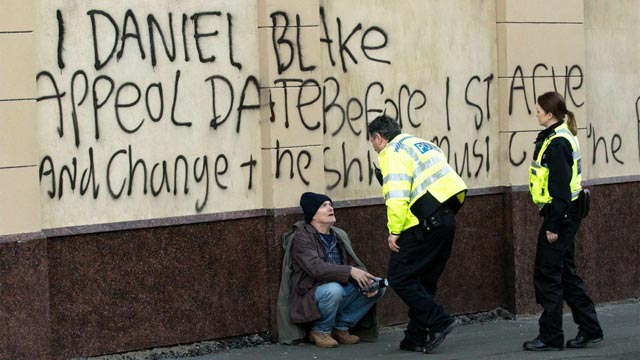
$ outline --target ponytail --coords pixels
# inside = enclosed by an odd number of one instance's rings
[[[537,98],[537,104],[547,113],[552,113],[555,118],[559,121],[563,121],[567,117],[566,123],[573,135],[577,137],[578,131],[574,113],[568,110],[564,98],[558,92],[548,92],[541,95]]]
[[[570,130],[574,136],[577,136],[578,132],[578,130],[575,118],[574,113],[568,110],[567,110],[566,114],[568,118],[567,120],[567,124]]]

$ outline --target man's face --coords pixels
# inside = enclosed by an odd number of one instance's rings
[[[385,147],[386,143],[384,143],[382,136],[378,133],[373,133],[375,134],[370,134],[370,141],[376,153],[380,153],[384,147]]]
[[[313,218],[317,222],[320,224],[332,225],[337,221],[334,214],[334,210],[330,201],[325,201],[319,208]]]

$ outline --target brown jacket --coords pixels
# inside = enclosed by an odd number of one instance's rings
[[[325,251],[318,231],[311,224],[306,224],[296,231],[292,247],[292,265],[293,269],[291,281],[292,298],[290,312],[292,323],[304,323],[316,320],[321,317],[316,304],[315,289],[319,286],[329,282],[348,283],[350,276],[351,266],[357,266],[356,262],[345,249],[344,240],[333,230],[336,234],[344,265],[331,264],[325,261]]]

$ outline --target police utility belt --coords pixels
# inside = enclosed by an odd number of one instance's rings
[[[588,189],[582,189],[579,194],[578,197],[577,201],[578,211],[578,215],[580,219],[586,218],[589,212],[591,195]]]
[[[446,214],[453,214],[453,212],[447,204],[443,204],[433,213],[428,216],[420,222],[420,226],[424,228],[428,231],[430,231],[438,227],[442,224],[442,216]]]
[[[578,198],[570,203],[570,206],[575,208],[577,214],[579,219],[583,219],[587,217],[590,207],[590,199],[591,197],[589,189],[582,189],[579,193]],[[548,211],[550,211],[548,204],[544,204],[540,209],[540,216],[548,215]]]

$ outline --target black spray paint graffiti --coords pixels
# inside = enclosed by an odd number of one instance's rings
[[[525,75],[525,73],[521,66],[516,66],[511,79],[508,104],[509,103],[508,115],[512,115],[517,104],[523,104],[528,114],[534,114],[538,96],[547,91],[556,91],[563,95],[567,102],[567,106],[578,108],[584,106],[584,100],[577,97],[584,83],[584,77],[583,72],[579,65],[564,66],[564,73],[559,74],[555,67],[540,63],[534,66],[530,74]],[[531,142],[535,139],[535,135],[530,131],[513,131],[510,136],[508,145],[509,153],[509,161],[512,167],[517,167],[522,166],[526,162],[528,155],[528,151],[522,151],[521,155],[515,153],[514,147],[523,141],[527,142]],[[539,81],[545,78],[552,78],[553,89],[549,88],[539,88]],[[520,134],[528,136],[530,140],[515,141],[514,139]],[[563,88],[561,80],[565,82]]]
[[[396,94],[389,94],[382,82],[373,80],[367,84],[364,94],[345,93],[337,77],[329,76],[323,80],[321,87],[317,80],[297,78],[279,78],[273,84],[284,89],[284,119],[278,119],[273,110],[273,102],[270,96],[271,115],[270,119],[272,123],[283,121],[284,127],[289,129],[292,121],[297,121],[307,130],[314,131],[322,127],[323,133],[333,136],[346,132],[360,139],[369,139],[366,129],[371,120],[384,112],[397,120],[403,128],[416,129],[422,126],[425,118],[420,112],[427,110],[429,105],[426,90],[413,88],[408,84],[401,84]],[[322,33],[320,41],[324,45],[323,49],[332,66],[346,73],[364,59],[388,65],[392,63],[374,52],[385,49],[389,40],[387,32],[382,27],[372,26],[363,31],[363,26],[359,23],[347,32],[343,32],[343,20],[339,17],[335,18],[336,27],[330,27],[334,20],[328,20],[325,11],[321,6]],[[273,27],[272,44],[276,56],[279,75],[296,66],[299,72],[313,71],[317,65],[306,61],[300,40],[300,18],[296,14],[294,27],[288,27],[291,23],[289,15],[280,11],[270,15]],[[485,168],[489,173],[490,165],[489,156],[490,140],[487,136],[483,141],[477,140],[463,144],[461,153],[454,152],[451,161],[455,163],[458,173],[469,177],[478,176],[481,169]],[[464,101],[475,110],[473,121],[476,131],[481,128],[485,119],[490,122],[489,93],[494,75],[484,77],[472,76],[464,89]],[[339,147],[327,146],[324,151],[326,157],[331,157],[333,151],[338,151],[334,158],[342,160],[342,164],[325,164],[325,173],[337,179],[328,183],[328,191],[338,186],[348,187],[350,174],[358,168],[358,182],[363,182],[362,167],[362,154],[352,154],[348,160],[344,145]],[[309,121],[304,112],[305,108],[322,101],[323,116],[322,123]],[[447,77],[446,91],[447,129],[451,130],[449,105],[450,91],[450,81]],[[289,111],[289,94],[293,91],[297,101],[294,108],[298,114]],[[480,159],[472,168],[471,161]],[[280,169],[276,169],[276,174],[283,174]],[[295,177],[292,171],[288,177]],[[360,46],[355,45],[359,39]],[[365,156],[371,158],[369,152]]]
[[[40,178],[50,198],[60,199],[70,191],[79,196],[91,196],[96,200],[101,193],[115,200],[142,194],[156,197],[164,194],[187,195],[194,186],[198,195],[195,205],[196,212],[204,210],[212,192],[221,194],[228,188],[230,172],[234,169],[248,172],[246,190],[253,190],[254,168],[259,165],[252,154],[240,164],[226,154],[202,154],[196,157],[179,154],[165,160],[145,159],[146,155],[136,154],[134,137],[128,147],[109,150],[100,159],[92,144],[107,143],[114,136],[138,136],[157,123],[170,121],[174,129],[196,129],[204,123],[213,133],[227,127],[234,117],[235,134],[243,133],[242,115],[260,108],[260,88],[256,76],[249,74],[241,75],[242,88],[233,84],[230,78],[238,79],[237,75],[213,74],[202,80],[202,88],[180,83],[186,73],[178,67],[171,83],[149,78],[116,82],[106,71],[117,70],[118,62],[125,58],[155,67],[192,61],[190,54],[195,46],[199,63],[224,63],[242,72],[243,65],[234,56],[234,23],[232,14],[215,11],[181,14],[181,24],[175,25],[173,12],[162,18],[152,14],[146,14],[146,27],[141,27],[135,12],[127,10],[118,24],[113,15],[101,10],[87,11],[91,26],[86,41],[93,45],[93,58],[96,74],[80,69],[70,69],[64,51],[68,23],[59,9],[56,14],[58,28],[57,67],[72,75],[69,81],[64,73],[44,70],[38,73],[37,80],[42,95],[36,100],[57,109],[56,128],[57,138],[71,138],[77,149],[88,149],[85,156],[75,156],[65,162],[45,154],[40,164]],[[368,137],[366,127],[374,117],[384,112],[395,118],[406,128],[417,129],[427,122],[424,112],[430,105],[427,90],[403,83],[396,92],[387,90],[381,81],[371,81],[360,96],[344,92],[339,80],[330,76],[323,80],[282,78],[274,81],[275,86],[285,89],[284,119],[277,118],[272,97],[267,103],[271,110],[271,122],[283,121],[287,129],[296,118],[307,130],[328,132],[333,137],[346,132],[365,142]],[[345,30],[341,18],[329,21],[321,7],[322,30],[321,43],[331,66],[345,72],[368,61],[391,65],[381,54],[389,42],[388,32],[377,26],[364,27],[359,23]],[[279,74],[296,67],[302,72],[314,71],[318,65],[309,61],[301,42],[300,16],[277,12],[270,15],[273,23],[272,38]],[[336,164],[324,164],[329,190],[339,186],[346,188],[356,183],[372,183],[375,155],[370,149],[364,154],[349,154],[343,141],[340,146],[327,146],[324,150],[326,156],[338,159]],[[447,130],[451,130],[449,102],[452,96],[464,96],[465,103],[475,111],[469,125],[480,131],[485,121],[490,121],[489,92],[494,76],[472,76],[466,83],[463,93],[450,83],[449,77],[441,89],[446,92]],[[483,169],[489,173],[490,137],[452,146],[447,135],[432,140],[445,148],[458,173],[467,177],[478,176]],[[311,180],[307,172],[313,161],[311,153],[305,150],[284,148],[276,138],[276,178],[298,179],[307,186]],[[180,104],[199,90],[210,103],[212,116],[208,119],[196,119]],[[107,114],[115,118],[117,134],[101,133],[101,121]],[[322,122],[305,115],[306,109],[319,102],[322,106]],[[287,93],[296,90],[295,114],[290,114]],[[226,56],[218,56],[220,42],[227,49]],[[93,135],[89,141],[80,136],[88,133]],[[280,26],[289,24],[295,17],[295,27]],[[112,31],[97,31],[106,27]],[[453,151],[458,145],[462,151]]]
[[[472,143],[466,142],[464,144],[464,149],[461,154],[458,152],[454,152],[453,156],[453,160],[456,171],[459,175],[467,178],[478,177],[482,170],[484,165],[485,172],[488,174],[490,171],[490,137],[486,136],[484,140],[484,144],[476,138]],[[446,147],[447,159],[451,159],[450,155],[451,151],[450,139],[446,136],[445,136],[441,138],[435,137],[431,140],[440,147],[444,151]],[[475,168],[475,172],[472,173],[471,163],[472,159],[477,163],[477,167]]]
[[[340,186],[341,184],[344,189],[348,187],[352,170],[356,171],[358,183],[365,181],[370,185],[373,183],[375,166],[373,160],[378,156],[370,150],[367,150],[366,158],[367,170],[367,176],[366,181],[363,175],[363,168],[362,161],[357,157],[351,157],[348,159],[347,151],[345,142],[342,141],[340,155],[337,165],[340,168],[333,168],[326,164],[324,166],[324,170],[326,174],[331,174],[330,177],[334,177],[336,181],[328,180],[327,190],[331,190]],[[331,147],[324,147],[324,153],[332,151]]]
[[[163,30],[156,16],[152,14],[147,14],[147,40],[142,42],[144,35],[140,28],[138,20],[133,10],[129,9],[124,15],[122,26],[119,26],[113,16],[104,10],[91,10],[86,13],[91,19],[94,56],[94,68],[99,71],[111,62],[112,58],[119,62],[123,57],[127,41],[135,41],[141,61],[146,59],[146,52],[143,44],[149,44],[149,49],[151,65],[155,67],[158,63],[156,32],[162,42],[165,55],[170,62],[175,62],[177,55],[175,30],[172,12],[167,13],[168,27]],[[188,43],[192,40],[198,53],[198,60],[202,63],[210,63],[215,62],[217,58],[213,51],[213,47],[207,44],[206,40],[217,37],[220,33],[219,29],[203,29],[201,24],[207,20],[214,20],[223,15],[220,11],[197,12],[190,16],[182,13],[182,24],[180,33],[182,40],[181,48],[185,62],[191,61]],[[233,54],[233,19],[231,13],[226,13],[226,27],[225,31],[227,36],[225,48],[229,49],[227,62],[241,71],[243,65],[236,61]],[[61,70],[65,67],[63,56],[65,33],[65,25],[62,12],[57,10],[56,15],[58,26],[58,65]],[[97,31],[98,25],[109,26],[113,34],[113,40],[105,39],[105,33]],[[187,35],[190,20],[192,24],[193,38]],[[100,52],[105,46],[109,49],[106,56]],[[170,36],[170,41],[166,38],[165,31]]]
[[[478,75],[471,77],[467,83],[465,90],[465,100],[466,104],[476,109],[479,114],[474,114],[475,129],[479,130],[482,126],[484,119],[484,113],[481,106],[469,99],[469,91],[472,83],[481,81],[480,78]],[[481,82],[486,82],[485,108],[487,121],[490,121],[491,117],[490,108],[489,104],[491,83],[495,76],[491,74]],[[450,120],[449,100],[450,90],[450,80],[447,76],[446,89],[446,103],[447,125],[447,130],[451,131]]]
[[[145,113],[153,123],[158,123],[168,114],[173,125],[190,127],[194,124],[188,113],[188,109],[183,110],[183,114],[178,114],[177,106],[181,96],[189,97],[193,95],[187,90],[180,91],[181,70],[176,70],[174,80],[170,87],[174,93],[165,95],[167,85],[160,81],[141,84],[129,81],[118,85],[109,75],[98,75],[91,82],[85,70],[77,70],[73,75],[66,91],[60,91],[59,82],[50,71],[41,71],[36,78],[41,88],[46,87],[41,82],[46,79],[51,88],[48,93],[37,98],[37,102],[52,100],[56,101],[58,110],[58,122],[57,133],[61,139],[65,134],[64,127],[65,119],[63,111],[63,101],[68,101],[72,110],[71,115],[74,141],[77,148],[81,143],[79,124],[88,122],[80,118],[79,107],[87,106],[92,118],[95,141],[100,139],[100,111],[112,101],[112,109],[119,127],[125,134],[134,134],[140,130],[147,119],[139,113]],[[227,78],[221,75],[213,75],[203,80],[209,84],[212,116],[209,122],[211,128],[217,129],[227,121],[235,110],[236,116],[236,133],[240,133],[244,111],[259,110],[259,84],[257,78],[252,75],[247,76],[239,93]],[[122,114],[123,110],[135,107],[145,107],[130,117]],[[221,98],[229,102],[228,108],[220,109],[219,102]],[[170,111],[165,111],[165,103],[171,103]],[[236,96],[240,98],[237,107],[234,108]],[[89,96],[91,103],[84,104]],[[152,104],[158,104],[156,108],[152,108]],[[108,90],[104,91],[105,86]]]
[[[354,26],[349,33],[343,32],[342,20],[336,16],[338,53],[343,72],[347,73],[347,59],[357,66],[358,60],[354,49],[358,49],[362,56],[371,61],[390,64],[390,61],[377,57],[372,53],[386,47],[388,43],[388,36],[384,30],[376,26],[369,27],[359,35],[363,28],[361,22]],[[295,40],[287,38],[287,33],[291,29],[289,16],[286,12],[278,11],[270,14],[273,28],[272,35],[272,45],[276,57],[278,74],[282,74],[289,69],[297,57],[299,70],[303,72],[309,72],[315,70],[318,65],[305,65],[304,50],[301,40],[301,26],[299,13],[295,15]],[[333,53],[333,43],[337,40],[331,36],[323,7],[320,7],[320,12],[323,33],[320,40],[325,46],[332,66],[336,66]],[[350,42],[354,36],[360,36],[360,45],[354,47]]]
[[[196,157],[192,160],[184,155],[177,155],[173,161],[161,160],[152,164],[135,155],[133,149],[130,144],[127,148],[118,149],[108,159],[104,173],[97,174],[96,164],[102,163],[95,159],[93,148],[89,146],[88,153],[88,164],[81,165],[76,157],[72,157],[71,164],[63,164],[58,171],[52,157],[47,155],[41,160],[39,168],[39,178],[50,199],[63,197],[66,180],[69,188],[73,193],[78,186],[81,197],[88,193],[95,199],[99,197],[101,185],[105,185],[112,199],[117,200],[125,195],[130,197],[136,193],[147,195],[149,191],[155,198],[163,193],[176,195],[181,194],[186,196],[189,192],[192,178],[195,185],[205,182],[199,191],[203,193],[195,204],[196,213],[202,211],[206,205],[209,198],[211,173],[215,184],[215,188],[221,191],[226,190],[233,179],[227,174],[230,168],[230,161],[225,154],[218,154],[214,159],[206,155]],[[258,165],[251,154],[249,161],[242,163],[241,168],[248,167],[247,181],[247,190],[252,190],[253,186],[254,168]]]
[[[605,158],[605,163],[608,164],[609,162],[609,148],[606,139],[603,137],[598,137],[596,134],[596,130],[594,126],[590,122],[587,134],[587,138],[592,140],[592,163],[594,166],[597,162],[597,157],[598,151],[601,145],[604,152]],[[612,158],[619,164],[624,164],[624,162],[618,158],[617,153],[622,147],[622,139],[620,135],[616,133],[613,134],[609,143],[610,143],[610,149]]]
[[[312,79],[276,79],[275,84],[284,86],[285,102],[283,119],[279,119],[273,111],[273,104],[271,100],[271,122],[283,122],[285,128],[289,128],[292,121],[297,121],[308,130],[318,130],[322,125],[323,133],[329,133],[334,137],[345,131],[359,139],[368,140],[367,126],[376,116],[384,112],[398,121],[405,128],[417,129],[423,125],[419,111],[426,110],[426,93],[419,89],[412,89],[406,84],[401,85],[397,94],[388,94],[380,81],[374,81],[368,84],[362,98],[352,96],[342,103],[338,100],[342,94],[340,81],[333,77],[327,77],[321,89],[318,82]],[[446,142],[447,157],[455,166],[458,173],[469,178],[478,177],[482,168],[489,174],[490,168],[490,138],[464,143],[461,152],[452,152],[449,138],[445,136],[442,141]],[[476,111],[472,120],[473,125],[477,131],[482,127],[486,116],[486,122],[490,121],[489,90],[493,75],[484,78],[486,84],[482,85],[479,76],[474,76],[468,81],[464,91],[465,102]],[[349,185],[349,176],[355,165],[360,169],[359,182],[363,182],[362,167],[363,159],[356,154],[347,162],[347,155],[343,144],[342,149],[337,158],[342,158],[343,167],[325,164],[325,173],[336,177],[335,182],[330,182],[327,186],[329,190],[341,185],[345,188]],[[323,122],[309,123],[303,111],[305,107],[312,105],[322,100]],[[288,93],[295,92],[297,115],[289,112]],[[323,152],[327,155],[334,151],[334,147],[328,145]],[[434,140],[437,144],[440,140],[435,136]],[[280,169],[276,169],[276,174],[281,174]],[[382,105],[385,107],[376,107],[372,104]],[[473,164],[474,172],[471,171],[474,160],[477,164]],[[300,178],[305,179],[300,172]],[[366,158],[371,157],[367,152]],[[292,172],[290,178],[294,178]],[[449,87],[447,81],[447,92]]]
[[[513,114],[514,103],[516,96],[516,91],[520,92],[528,113],[532,115],[532,107],[535,108],[537,96],[546,91],[551,91],[551,89],[545,89],[542,92],[536,85],[536,80],[551,77],[553,81],[553,91],[559,92],[577,108],[584,106],[584,101],[575,100],[574,92],[582,88],[584,80],[583,72],[579,65],[565,66],[564,75],[557,75],[555,67],[551,66],[551,72],[549,73],[549,67],[544,64],[536,64],[533,69],[530,76],[526,77],[531,79],[532,101],[533,107],[529,106],[529,97],[527,93],[527,87],[525,83],[525,76],[522,67],[517,65],[511,78],[509,101],[509,115]],[[557,80],[563,77],[565,85],[564,89],[558,90]],[[546,71],[539,74],[539,69],[543,69]],[[579,82],[573,85],[574,80]]]
[[[58,72],[43,70],[35,77],[42,95],[36,101],[57,110],[57,117],[51,117],[57,125],[55,131],[58,139],[71,138],[79,152],[87,151],[84,155],[71,156],[71,160],[62,160],[53,155],[44,155],[39,166],[40,180],[49,198],[60,199],[64,196],[90,196],[96,199],[103,193],[115,200],[140,194],[156,197],[166,194],[177,196],[189,194],[189,189],[195,186],[202,195],[195,195],[195,210],[200,213],[209,202],[210,192],[225,192],[231,182],[230,175],[232,170],[245,172],[247,192],[254,190],[254,169],[259,164],[252,153],[248,155],[248,161],[230,157],[224,153],[203,155],[196,157],[178,154],[171,160],[148,160],[149,154],[136,154],[135,145],[106,151],[94,151],[94,144],[109,144],[114,137],[139,135],[156,123],[169,121],[176,128],[193,128],[206,123],[209,129],[216,131],[235,116],[235,134],[241,133],[243,114],[260,109],[259,84],[256,76],[249,74],[239,78],[236,74],[212,75],[202,79],[201,87],[181,84],[181,64],[192,61],[190,52],[197,51],[197,61],[203,64],[229,64],[241,73],[243,66],[234,56],[234,23],[232,14],[215,11],[182,14],[182,26],[174,26],[174,14],[169,11],[164,19],[153,14],[146,14],[146,29],[140,26],[135,12],[130,9],[125,12],[120,26],[112,14],[102,10],[91,10],[86,13],[91,29],[78,27],[85,37],[85,44],[92,44],[95,73],[81,69],[70,69],[70,60],[65,57],[64,49],[74,45],[65,41],[68,23],[60,9],[55,15],[58,30],[57,61]],[[106,71],[118,71],[119,62],[126,58],[128,64],[140,59],[140,66],[148,62],[153,67],[175,64],[175,76],[170,84],[151,78],[117,82]],[[210,119],[194,119],[189,110],[183,107],[184,99],[194,95],[194,91],[200,91],[202,98],[210,102],[211,114]],[[113,118],[120,132],[113,134],[101,133],[103,118]],[[221,44],[226,49],[226,57],[216,56]],[[234,88],[231,78],[240,79],[242,87]],[[84,139],[81,134],[91,134],[93,139]]]
[[[306,185],[310,185],[310,182],[304,174],[303,169],[308,169],[311,164],[312,157],[310,152],[306,150],[299,150],[297,154],[293,155],[296,150],[288,149],[281,150],[279,141],[277,139],[276,144],[276,173],[275,175],[276,179],[280,179],[282,172],[281,170],[284,165],[285,158],[288,157],[290,166],[289,167],[289,180],[294,179],[297,172],[299,179]],[[302,160],[305,163],[301,166]]]
[[[281,74],[290,68],[296,56],[296,48],[299,68],[303,72],[313,71],[316,67],[316,65],[306,66],[304,63],[303,48],[301,42],[301,31],[300,18],[299,14],[296,14],[296,24],[295,28],[296,34],[296,38],[295,43],[285,37],[289,29],[289,19],[287,13],[278,11],[270,14],[272,21],[273,28],[272,33],[272,43],[276,58],[278,74]],[[281,50],[286,46],[288,48],[289,58],[284,64],[282,59],[283,55]],[[283,19],[283,24],[279,24],[279,19]]]
[[[597,136],[595,127],[590,122],[587,132],[587,139],[592,139],[592,165],[595,165],[598,161],[598,154],[601,149],[604,153],[605,161],[607,165],[609,162],[609,152],[614,160],[621,165],[625,163],[616,155],[622,149],[622,137],[617,133],[612,136],[608,143],[604,137],[599,137]],[[511,166],[518,167],[524,163],[528,155],[527,151],[522,151],[522,155],[515,154],[513,149],[518,142],[514,140],[517,135],[523,134],[529,137],[529,141],[535,138],[534,133],[528,131],[526,132],[515,132],[511,133],[509,141],[509,159]],[[585,153],[585,149],[582,149],[583,157]],[[520,140],[522,141],[529,142],[526,140]]]
[[[144,60],[146,56],[142,40],[142,35],[135,13],[129,9],[125,14],[121,28],[109,13],[101,10],[91,10],[86,13],[91,19],[95,67],[98,71],[109,64],[114,55],[117,61],[122,59],[128,39],[134,39],[138,47],[140,59]],[[207,47],[204,39],[218,36],[219,31],[203,32],[198,22],[209,17],[219,17],[223,14],[218,11],[196,13],[190,16],[182,14],[182,47],[185,63],[190,61],[188,46],[187,25],[190,19],[193,24],[193,38],[200,63],[216,62],[216,56],[208,52],[211,47]],[[232,110],[236,92],[228,79],[221,75],[213,75],[204,80],[211,85],[213,117],[209,123],[214,130],[227,120]],[[176,59],[176,49],[175,30],[173,24],[173,13],[168,12],[169,28],[164,30],[170,34],[171,51],[169,48],[166,37],[155,15],[147,14],[149,52],[151,56],[151,63],[154,68],[157,64],[155,31],[159,34],[168,60],[173,63]],[[118,87],[115,93],[115,112],[119,127],[126,133],[134,133],[141,127],[144,120],[140,120],[135,129],[124,125],[120,118],[120,109],[136,106],[141,100],[141,87],[134,82],[126,82]],[[69,85],[71,100],[73,125],[76,147],[80,144],[76,106],[82,105],[89,93],[88,78],[84,70],[76,70]],[[100,139],[98,112],[107,102],[115,89],[114,81],[107,75],[100,75],[92,82],[95,135],[96,140]],[[155,122],[159,122],[164,112],[163,83],[157,82],[148,85],[145,92],[145,106],[150,119]],[[243,110],[259,109],[259,99],[252,104],[246,104],[245,99],[248,91],[254,92],[257,99],[259,95],[259,86],[256,76],[249,75],[240,94],[236,132],[240,133],[240,126]],[[43,71],[38,74],[37,79],[44,75],[51,81],[55,94],[42,96],[38,100],[58,99],[59,121],[58,133],[61,138],[64,134],[62,107],[60,103],[66,92],[59,92],[56,81],[50,72]],[[231,100],[225,116],[218,115],[216,107],[216,81],[226,84],[227,94]],[[241,71],[243,65],[235,60],[233,54],[233,25],[232,14],[226,14],[228,62]],[[171,111],[171,122],[177,126],[192,126],[191,121],[184,122],[177,120],[175,115],[181,71],[177,69],[174,84],[174,93]],[[108,24],[112,28],[114,36],[107,57],[100,55],[100,44],[109,41],[103,32],[97,32],[97,23]],[[65,67],[62,55],[65,30],[63,17],[61,11],[57,10],[56,15],[59,30],[58,57],[58,65],[61,70]],[[79,104],[75,100],[76,79],[84,83]],[[128,102],[121,101],[121,93],[128,90],[135,92],[134,99]],[[109,87],[107,94],[101,99],[96,89],[105,81]],[[149,105],[150,100],[159,100],[160,108],[156,110],[155,117]]]
[[[527,152],[525,151],[522,152],[522,155],[519,160],[515,160],[513,152],[514,140],[514,138],[520,133],[516,131],[517,132],[512,132],[509,139],[509,161],[512,166],[517,167],[518,167],[524,163],[527,157]],[[532,134],[529,132],[525,132],[525,134]]]
[[[382,28],[375,26],[371,26],[364,31],[360,38],[360,51],[365,58],[371,61],[387,64],[392,64],[389,60],[384,59],[373,56],[370,51],[384,49],[388,43],[388,35]],[[337,46],[343,72],[347,73],[347,65],[345,53],[354,64],[358,64],[358,59],[351,50],[348,44],[352,37],[363,29],[362,23],[358,23],[349,33],[346,37],[343,35],[342,26],[342,20],[338,17],[336,17],[338,40]],[[327,22],[324,8],[320,6],[320,15],[323,33],[320,40],[325,45],[331,65],[335,68],[336,64],[333,54],[333,45],[335,37],[330,36],[330,29]]]

